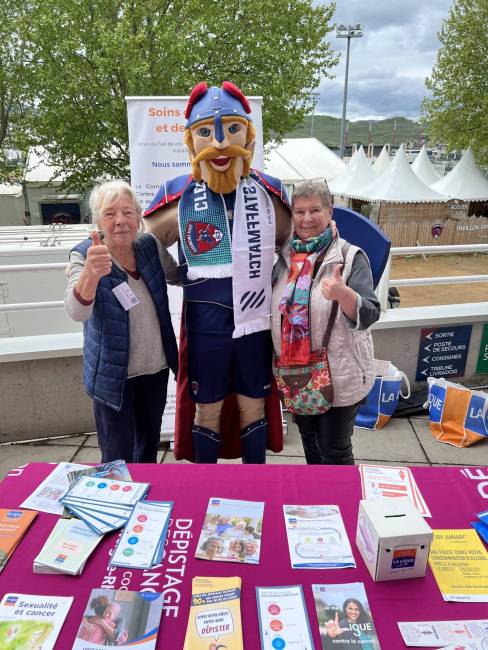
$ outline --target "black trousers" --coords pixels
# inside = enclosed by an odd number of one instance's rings
[[[294,415],[294,419],[299,429],[307,464],[348,465],[354,465],[354,459],[351,439],[356,415],[361,402],[353,405],[344,407],[333,407],[323,414],[314,416],[304,415]]]
[[[98,440],[102,455],[102,462],[108,462],[120,459],[134,463],[157,462],[157,451],[160,439],[161,422],[166,400],[169,369],[167,368],[155,374],[138,376],[127,380],[123,398],[123,405],[122,410],[118,412],[111,408],[102,404],[96,400],[93,400]]]

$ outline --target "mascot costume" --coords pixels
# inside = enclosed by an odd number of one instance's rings
[[[185,111],[186,125],[184,140],[191,157],[192,175],[180,176],[165,183],[158,191],[144,215],[147,227],[166,247],[179,241],[179,259],[184,298],[180,344],[180,369],[177,385],[175,440],[175,457],[202,463],[216,463],[218,457],[229,458],[242,457],[244,463],[265,463],[266,447],[278,453],[282,448],[282,423],[278,397],[273,382],[271,368],[272,350],[270,327],[271,282],[275,253],[289,238],[291,223],[289,206],[280,181],[250,167],[256,138],[248,101],[239,88],[225,81],[220,88],[200,83],[192,91]]]

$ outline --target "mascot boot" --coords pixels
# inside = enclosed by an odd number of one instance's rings
[[[213,464],[217,463],[220,447],[220,435],[216,432],[207,428],[193,424],[192,429],[192,435],[194,454],[194,462],[199,463],[206,463]]]
[[[266,446],[268,426],[266,419],[261,419],[252,423],[243,429],[240,433],[243,463],[250,464],[265,464],[266,460]]]

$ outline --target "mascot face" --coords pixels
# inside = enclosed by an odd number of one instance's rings
[[[192,92],[185,114],[188,120],[185,136],[185,142],[190,152],[194,180],[204,180],[214,192],[226,194],[232,192],[238,185],[240,177],[249,175],[255,140],[255,129],[247,115],[250,109],[246,99],[237,88],[225,81],[222,88],[207,88],[206,84],[199,84]]]

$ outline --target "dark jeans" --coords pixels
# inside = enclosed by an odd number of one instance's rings
[[[304,451],[307,464],[354,465],[354,459],[351,439],[356,415],[361,402],[353,405],[344,407],[333,407],[323,414],[314,416],[304,415],[295,415],[294,419],[300,431]]]
[[[96,400],[93,400],[98,440],[102,455],[102,462],[108,462],[120,459],[133,463],[152,462],[157,462],[157,451],[160,438],[161,422],[166,400],[169,369],[167,368],[155,374],[138,376],[127,380],[124,393],[122,410],[118,412],[111,408],[102,404]]]

